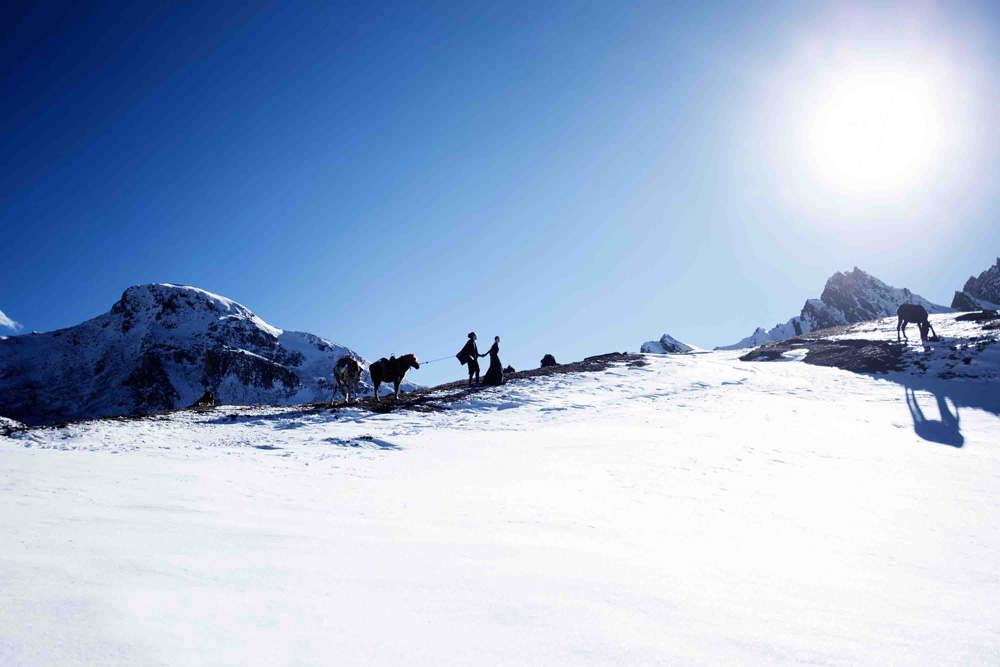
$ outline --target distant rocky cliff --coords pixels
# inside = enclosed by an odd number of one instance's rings
[[[977,277],[969,277],[962,290],[955,293],[952,303],[952,308],[963,311],[969,311],[985,309],[1000,309],[1000,258],[997,258],[996,263]]]

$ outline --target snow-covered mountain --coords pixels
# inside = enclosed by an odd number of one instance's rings
[[[897,307],[904,303],[921,304],[930,314],[953,312],[953,308],[937,305],[905,288],[896,288],[888,285],[856,267],[850,272],[838,272],[829,278],[819,299],[808,299],[799,315],[768,330],[759,327],[749,336],[734,344],[715,348],[721,350],[739,349],[787,339],[805,333],[830,327],[872,320],[895,315]]]
[[[736,343],[726,346],[721,346],[714,349],[718,350],[732,350],[758,346],[770,342],[781,340],[799,335],[799,332],[795,332],[791,322],[799,318],[794,318],[787,323],[776,325],[772,330],[766,330],[761,327],[757,327],[751,335],[742,339]]]
[[[643,343],[640,349],[641,353],[666,354],[680,354],[694,351],[696,348],[679,341],[668,334],[663,334],[658,341],[650,341]]]
[[[144,413],[192,405],[207,390],[213,391],[217,401],[225,403],[291,404],[329,400],[332,394],[332,366],[342,355],[357,358],[366,369],[358,393],[372,393],[367,361],[352,350],[309,333],[280,330],[268,324],[239,303],[195,287],[167,284],[131,286],[107,313],[73,327],[46,333],[7,337],[0,342],[0,415],[33,425],[91,417]],[[408,382],[403,389],[411,391],[418,386]]]
[[[977,277],[970,277],[961,291],[956,292],[951,305],[954,310],[969,311],[985,309],[1000,309],[1000,256],[996,263]]]

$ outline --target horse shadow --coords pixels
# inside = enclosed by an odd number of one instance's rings
[[[935,395],[941,419],[935,420],[927,419],[917,400],[916,391],[910,388],[904,388],[906,402],[913,420],[914,430],[917,435],[927,441],[961,448],[965,440],[960,428],[957,405],[953,414],[949,408],[946,397],[941,392]]]
[[[952,379],[917,377],[904,373],[890,373],[879,377],[903,385],[905,399],[913,424],[914,433],[924,440],[961,449],[965,442],[965,438],[961,431],[960,410],[964,408],[979,409],[1000,417],[1000,391],[991,390],[991,386],[978,382],[968,382]],[[933,412],[925,411],[929,404],[925,396],[922,407],[918,393],[930,393],[936,403],[939,418],[933,419]]]

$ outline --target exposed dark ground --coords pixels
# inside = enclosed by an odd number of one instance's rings
[[[401,395],[398,401],[391,396],[387,397],[383,396],[377,403],[373,397],[363,397],[357,405],[372,412],[386,413],[401,409],[429,412],[445,409],[440,404],[452,403],[463,399],[471,393],[488,390],[492,387],[475,385],[470,388],[467,379],[420,390]],[[504,376],[505,383],[514,380],[527,380],[550,375],[602,371],[614,363],[627,363],[631,365],[647,365],[640,354],[610,353],[585,358],[581,361],[516,372]],[[319,407],[329,407],[326,403],[309,405]]]
[[[470,388],[467,380],[462,380],[401,394],[398,400],[391,395],[381,397],[377,403],[373,397],[363,397],[349,407],[363,409],[376,413],[387,413],[399,410],[407,410],[419,412],[432,412],[446,410],[445,404],[459,401],[474,393],[488,391],[494,387],[476,385]],[[623,363],[633,366],[647,365],[641,355],[618,352],[588,357],[581,361],[505,374],[505,382],[520,380],[531,381],[538,377],[551,375],[602,371],[613,364]],[[41,426],[31,428],[61,428],[71,424],[95,421],[123,421],[163,419],[174,413],[187,412],[210,414],[220,406],[210,407],[190,407],[140,415],[107,417]],[[332,405],[328,402],[310,403],[297,406],[270,406],[289,408],[288,412],[280,413],[282,418],[299,414],[311,414],[338,409],[345,406],[341,400]],[[257,405],[225,405],[228,418],[235,420],[244,412],[249,413],[265,406]],[[27,429],[5,429],[0,425],[0,435],[8,435],[11,431]],[[458,370],[464,372],[464,367]]]
[[[843,340],[832,340],[828,337],[844,333],[850,329],[852,325],[835,327],[760,346],[740,357],[741,361],[767,361],[781,358],[785,353],[804,348],[808,350],[803,361],[811,365],[834,367],[859,373],[883,373],[904,368],[903,357],[904,347],[894,341],[853,339]]]
[[[928,370],[926,366],[911,348],[894,340],[876,339],[850,339],[832,340],[833,336],[855,331],[871,323],[864,322],[855,324],[834,327],[767,344],[754,348],[739,358],[743,361],[770,361],[782,358],[784,354],[796,350],[806,349],[805,363],[820,366],[834,367],[858,373],[887,373],[913,367],[922,370]],[[996,342],[993,337],[983,336],[961,340],[961,345],[950,339],[937,339],[925,341],[924,354],[930,354],[934,350],[950,350],[949,360],[969,362],[971,357],[958,355],[961,347],[963,355],[981,351]],[[1000,324],[995,311],[986,311],[979,313],[969,313],[956,316],[956,321],[968,321],[979,322],[984,332],[996,329]],[[951,377],[961,377],[961,373],[947,372],[938,376],[944,379]]]
[[[832,336],[852,331],[871,323],[859,323],[825,329],[753,348],[739,358],[743,361],[768,361],[780,359],[788,352],[807,349],[803,361],[811,365],[834,367],[858,373],[884,374],[909,368],[916,371],[927,369],[920,354],[894,340],[874,339],[832,340]],[[469,387],[466,379],[402,394],[398,400],[391,396],[384,396],[377,402],[371,397],[364,397],[351,406],[375,413],[388,413],[398,410],[421,412],[434,412],[448,409],[447,404],[462,400],[472,394],[493,389],[482,386]],[[535,378],[550,375],[601,371],[613,364],[645,365],[642,354],[610,353],[586,358],[581,361],[506,374],[505,381],[531,381]],[[961,346],[949,345],[950,341],[940,341],[935,344],[944,354],[949,354],[955,368],[939,374],[939,378],[963,377],[960,363],[968,364],[973,354],[996,342],[995,337],[974,337]],[[95,421],[129,421],[139,419],[163,419],[176,412],[213,413],[218,407],[191,407],[141,415],[109,417],[41,426],[35,428],[60,428],[72,423]],[[340,401],[332,405],[326,402],[304,404],[297,406],[271,406],[284,408],[279,417],[312,414],[339,409],[345,405]],[[959,314],[955,319],[980,322],[984,331],[995,330],[1000,324],[995,312]],[[227,405],[227,414],[218,418],[235,420],[242,414],[248,415],[263,406],[257,405]],[[5,435],[17,429],[0,426],[0,435]],[[456,374],[462,375],[464,368],[456,368]],[[412,370],[410,377],[420,379]],[[931,354],[928,346],[923,354]]]

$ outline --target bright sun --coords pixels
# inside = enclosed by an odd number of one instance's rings
[[[807,124],[803,149],[823,180],[839,189],[859,193],[879,191],[890,192],[914,187],[929,176],[942,148],[942,124],[941,91],[932,78],[896,71],[845,74],[828,79],[814,102],[812,115]]]

